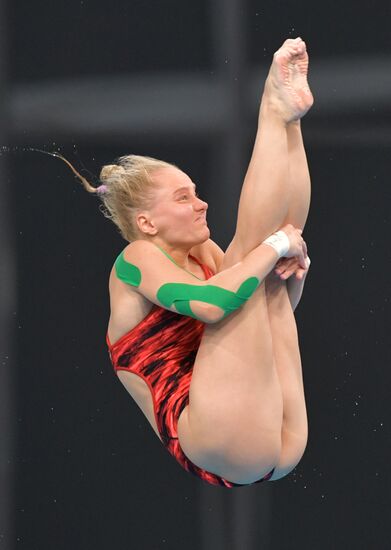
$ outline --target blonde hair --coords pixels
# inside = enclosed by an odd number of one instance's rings
[[[57,153],[50,153],[65,161],[72,170],[81,181],[85,189],[90,193],[98,194],[103,203],[100,208],[104,216],[109,219],[117,226],[122,237],[129,242],[133,241],[140,237],[136,221],[136,213],[140,210],[151,206],[155,184],[150,176],[158,170],[165,167],[179,168],[176,165],[147,156],[131,155],[123,156],[116,159],[116,163],[103,166],[100,173],[100,181],[104,184],[99,187],[94,187],[82,176],[75,169],[63,156]]]

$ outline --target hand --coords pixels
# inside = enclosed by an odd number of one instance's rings
[[[307,247],[305,242],[302,237],[302,230],[294,227],[292,224],[288,224],[281,228],[281,229],[287,236],[290,244],[289,249],[284,256],[286,258],[296,258],[299,264],[302,269],[307,269],[306,259],[307,255]]]
[[[282,257],[276,264],[274,270],[275,274],[282,280],[286,280],[294,274],[297,280],[303,280],[306,276],[308,272],[311,262],[310,258],[308,256],[305,258],[306,268],[301,267],[299,259],[296,257],[288,258]]]

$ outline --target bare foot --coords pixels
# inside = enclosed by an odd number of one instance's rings
[[[300,38],[294,39],[287,39],[278,51],[274,52],[273,61],[265,84],[264,97],[262,101],[266,101],[270,105],[278,112],[286,123],[302,118],[311,107],[313,103],[313,97],[307,81],[307,77],[309,60],[304,41]]]

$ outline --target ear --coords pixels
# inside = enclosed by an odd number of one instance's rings
[[[153,236],[156,235],[158,231],[156,227],[153,222],[146,213],[139,213],[136,219],[137,225],[141,233]]]

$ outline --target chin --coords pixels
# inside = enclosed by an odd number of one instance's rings
[[[210,232],[209,228],[206,228],[206,230],[199,234],[194,236],[194,244],[191,246],[196,246],[202,244],[208,240],[210,236]]]
[[[205,240],[209,238],[210,234],[210,230],[208,226],[206,224],[205,226],[205,235],[208,235],[205,238]]]

